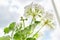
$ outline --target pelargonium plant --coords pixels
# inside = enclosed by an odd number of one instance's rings
[[[45,9],[41,5],[32,3],[24,7],[24,15],[20,19],[19,23],[15,22],[10,23],[8,27],[4,28],[4,33],[5,35],[3,37],[0,37],[0,40],[37,40],[38,37],[39,37],[39,34],[38,34],[41,29],[43,29],[43,27],[45,27],[48,26],[49,28],[54,29],[56,27],[54,26],[54,22],[53,21],[54,19],[53,19],[53,14],[48,12],[48,11],[45,11]],[[25,22],[28,21],[28,18],[31,17],[32,20],[30,20],[31,21],[28,26],[26,26]],[[34,33],[35,28],[37,27],[37,25],[40,25],[39,27],[41,28],[38,31]],[[24,17],[26,17],[24,18]],[[9,34],[9,33],[11,33]],[[33,33],[34,33],[34,34]],[[33,34],[33,35],[32,35]]]

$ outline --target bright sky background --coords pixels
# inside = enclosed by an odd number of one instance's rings
[[[41,4],[45,9],[49,11],[53,11],[54,12],[53,7],[51,3],[51,0],[0,0],[0,36],[4,35],[3,34],[3,28],[7,26],[10,22],[17,21],[18,22],[20,16],[22,16],[24,12],[24,6],[25,6],[31,3],[31,2],[35,2]],[[57,22],[55,22],[57,26],[57,28],[52,32],[50,32],[50,30],[46,29],[49,30],[44,32],[44,37],[42,38],[37,39],[40,40],[60,40],[60,27],[59,27]],[[60,5],[60,0],[55,0],[55,2],[58,12],[60,13],[60,6],[59,3]],[[58,15],[60,16],[60,14]],[[54,15],[55,15],[56,14],[54,14]]]

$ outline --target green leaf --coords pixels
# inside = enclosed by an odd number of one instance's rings
[[[19,33],[15,33],[14,38],[15,39],[20,39],[20,34]]]
[[[16,22],[12,22],[9,26],[10,31],[11,30],[14,29],[14,28],[16,24]]]
[[[14,34],[14,39],[17,40],[23,40],[27,37],[24,35],[26,35],[23,30],[21,31],[20,31]]]
[[[9,26],[9,27],[4,28],[4,33],[8,33],[13,29],[14,29],[16,23],[14,22],[12,22]]]
[[[40,23],[40,21],[35,21],[36,24]]]
[[[0,40],[10,40],[10,37],[8,36],[2,36],[4,37],[0,37]]]
[[[4,33],[9,33],[10,31],[8,27],[4,28]]]
[[[36,40],[36,38],[28,38],[25,40]]]

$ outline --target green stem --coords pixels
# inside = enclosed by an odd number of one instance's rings
[[[14,30],[13,30],[11,34],[11,40],[13,40]]]
[[[23,26],[25,29],[25,23],[23,19]]]
[[[36,33],[38,33],[44,26],[43,24],[42,27],[32,36],[34,37]]]
[[[32,21],[33,23],[35,21],[35,17],[33,17],[31,23],[32,25]]]
[[[13,40],[14,32],[15,32],[17,28],[16,24],[15,27],[12,31],[11,36],[11,40]]]

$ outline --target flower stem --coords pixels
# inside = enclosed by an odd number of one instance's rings
[[[33,36],[34,38],[34,35],[40,31],[44,26],[43,24],[42,26]]]

